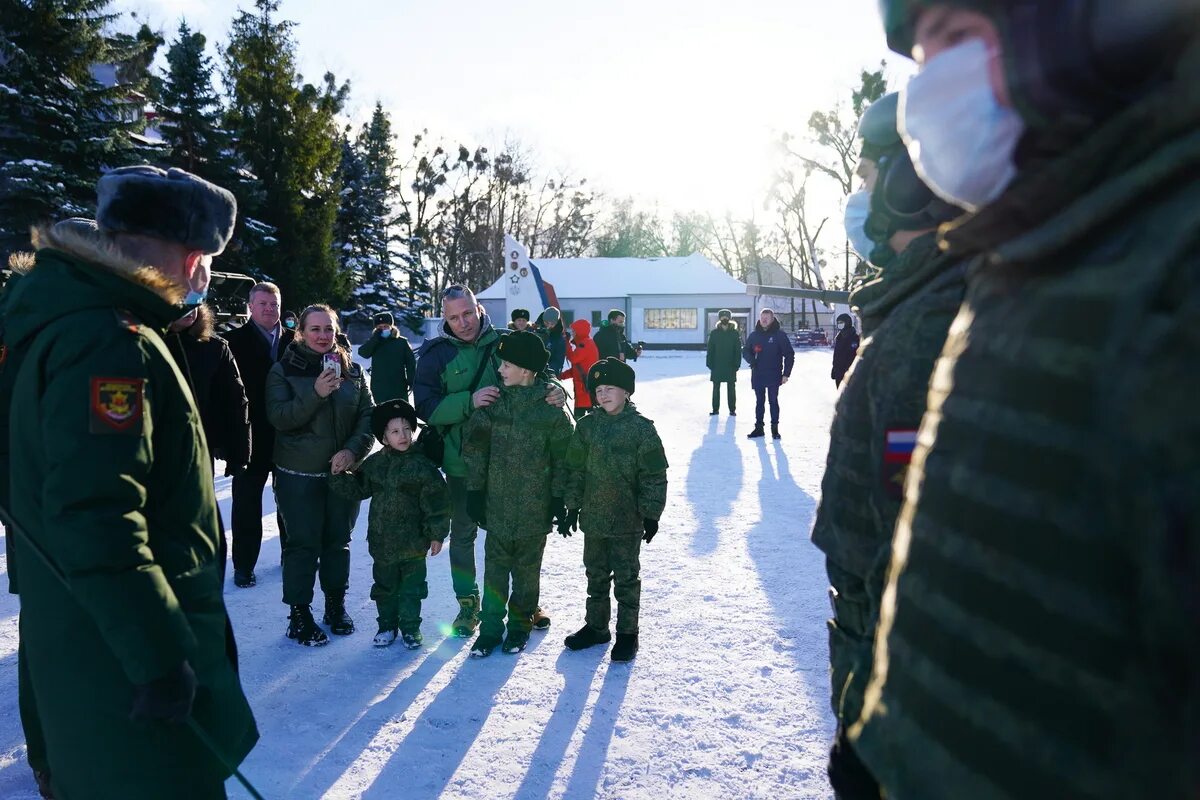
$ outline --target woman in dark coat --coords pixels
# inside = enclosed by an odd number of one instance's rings
[[[831,376],[838,387],[854,360],[856,356],[860,341],[860,337],[849,314],[844,313],[835,318],[839,330],[834,343],[833,363]]]
[[[763,309],[758,324],[748,337],[742,352],[745,359],[751,368],[752,386],[756,393],[756,424],[748,438],[759,438],[765,436],[763,427],[766,399],[770,400],[773,439],[781,439],[778,428],[779,416],[778,391],[780,386],[788,381],[794,364],[794,351],[786,333],[782,330],[771,309]]]
[[[727,383],[727,398],[730,417],[736,414],[736,379],[741,360],[742,341],[736,322],[732,320],[730,310],[722,309],[718,315],[718,323],[709,336],[707,346],[707,366],[710,371],[710,379],[713,385],[712,396],[712,415],[718,414],[720,402],[720,387],[722,383]]]

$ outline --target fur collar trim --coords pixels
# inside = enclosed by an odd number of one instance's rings
[[[170,304],[179,305],[185,296],[185,289],[154,267],[144,264],[123,254],[112,237],[81,221],[65,220],[54,225],[35,228],[32,233],[32,241],[35,249],[50,248],[61,250],[87,265],[109,272],[153,292]]]

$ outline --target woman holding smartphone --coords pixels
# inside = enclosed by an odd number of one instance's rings
[[[355,625],[344,607],[350,567],[349,542],[360,504],[329,492],[328,476],[345,471],[368,454],[374,441],[370,426],[372,399],[362,368],[352,362],[349,351],[339,345],[337,315],[326,305],[310,305],[300,314],[296,338],[268,374],[266,385],[266,415],[277,431],[274,450],[276,503],[289,533],[283,548],[283,601],[291,607],[287,636],[306,646],[320,646],[329,642],[324,630],[315,623],[311,610],[317,574],[325,597],[324,623],[337,635],[352,634]]]

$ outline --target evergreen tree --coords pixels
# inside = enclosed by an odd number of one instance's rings
[[[339,202],[339,171],[341,151],[335,119],[349,94],[349,84],[338,85],[332,73],[325,74],[321,87],[303,83],[295,68],[295,44],[290,31],[295,23],[275,20],[279,0],[255,0],[255,12],[242,11],[235,17],[224,57],[229,106],[225,126],[234,135],[236,150],[263,185],[262,222],[274,228],[277,245],[259,254],[256,272],[272,277],[283,288],[286,303],[298,306],[312,302],[341,303],[348,286],[338,271],[333,251],[333,229]]]
[[[68,216],[90,216],[94,213],[96,180],[106,168],[121,166],[134,158],[128,134],[140,117],[140,108],[132,107],[127,97],[141,86],[118,83],[110,88],[102,85],[92,76],[92,65],[117,64],[131,60],[145,44],[129,39],[119,43],[101,32],[116,16],[104,13],[111,0],[0,0],[0,129],[0,255],[28,248],[31,225]]]

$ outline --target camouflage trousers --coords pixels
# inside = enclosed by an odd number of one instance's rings
[[[878,609],[872,606],[863,580],[827,560],[827,570],[831,583],[830,594],[835,616],[828,621],[831,670],[832,707],[840,723],[848,728],[859,719],[872,664],[874,635]]]
[[[584,558],[587,582],[586,624],[595,630],[608,630],[611,614],[610,585],[617,602],[616,633],[621,634],[637,634],[641,591],[640,570],[640,532],[609,536],[584,533]]]
[[[404,559],[391,563],[373,562],[373,583],[370,594],[371,598],[377,605],[377,618],[381,629],[394,629],[398,627],[402,632],[411,633],[418,631],[422,620],[420,615],[421,601],[428,596],[427,571],[427,562],[424,557]]]
[[[543,535],[529,536],[516,536],[495,530],[488,530],[485,542],[484,567],[484,586],[480,619],[480,635],[499,638],[504,634],[506,609],[508,631],[528,633],[532,628],[532,616],[539,603],[541,565],[547,537]]]

